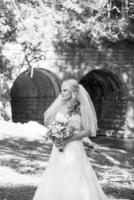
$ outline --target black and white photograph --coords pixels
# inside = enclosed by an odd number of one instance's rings
[[[0,0],[0,7],[0,200],[134,200],[134,0],[36,0]]]

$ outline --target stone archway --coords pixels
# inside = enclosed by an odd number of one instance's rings
[[[43,124],[43,113],[58,95],[60,92],[60,86],[61,84],[59,78],[52,72],[48,70],[40,68],[36,69],[34,69],[32,78],[31,76],[30,78],[30,72],[29,70],[25,71],[18,76],[14,82],[12,87],[11,90],[11,102],[12,114],[12,118],[14,122],[27,122],[32,120],[40,123]]]
[[[126,101],[127,91],[126,86],[123,82],[117,75],[110,71],[103,69],[96,69],[98,70],[93,70],[84,76],[79,82],[83,85],[90,95],[95,107],[97,115],[98,120],[99,132],[100,135],[105,135],[107,130],[109,130],[112,135],[116,133],[118,132],[116,131],[123,131],[123,127],[125,122],[125,117],[127,106],[127,99]]]

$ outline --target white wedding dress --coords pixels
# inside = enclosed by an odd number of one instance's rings
[[[82,141],[75,141],[68,143],[65,147],[63,152],[59,152],[59,151],[55,145],[53,145],[52,152],[48,164],[47,168],[37,189],[34,196],[33,200],[106,200],[106,197],[103,191],[95,173],[89,161],[84,148]],[[69,123],[72,123],[76,128],[80,128],[81,124],[80,115],[76,114],[69,119]],[[57,113],[56,118],[54,119],[58,119],[66,117],[63,113]]]

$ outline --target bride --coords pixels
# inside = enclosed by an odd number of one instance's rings
[[[37,189],[34,196],[33,200],[106,200],[106,197],[103,191],[95,173],[89,161],[84,148],[82,141],[83,138],[92,136],[96,136],[97,126],[97,122],[95,110],[91,99],[86,91],[83,86],[73,79],[68,80],[64,81],[61,87],[61,93],[54,102],[47,110],[44,115],[44,120],[45,124],[50,128],[52,124],[57,121],[66,122],[71,126],[78,130],[77,134],[72,135],[69,137],[62,140],[62,141],[57,139],[53,140],[53,146],[51,155],[48,164],[47,168]],[[52,137],[51,136],[52,131],[48,131],[48,137]]]

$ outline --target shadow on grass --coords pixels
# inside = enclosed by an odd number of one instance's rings
[[[97,175],[100,180],[106,180],[103,182],[104,186],[103,187],[105,192],[108,197],[117,198],[128,199],[133,200],[134,192],[131,188],[132,184],[128,177],[126,177],[128,170],[130,174],[134,173],[133,169],[134,165],[134,159],[133,152],[125,150],[123,150],[120,148],[110,146],[106,146],[104,142],[100,142],[101,146],[97,150],[93,150],[86,148],[87,154]],[[52,147],[51,145],[45,144],[45,142],[37,140],[31,141],[25,139],[13,138],[6,139],[0,140],[0,166],[7,167],[11,168],[21,174],[33,174],[37,175],[43,173],[50,155]],[[32,200],[34,193],[36,189],[35,187],[26,186],[18,187],[6,187],[6,185],[0,188],[0,200]],[[130,184],[130,188],[125,187],[127,183]],[[113,186],[110,186],[109,181],[112,182]],[[117,182],[119,187],[115,186]],[[113,178],[111,181],[111,175]],[[118,178],[116,181],[114,178]],[[122,180],[122,175],[124,176]],[[123,180],[125,182],[120,182]]]
[[[30,186],[21,186],[19,187],[4,187],[0,188],[0,200],[32,200],[34,196],[36,189],[36,187]],[[102,187],[105,193],[108,198],[113,199],[115,200],[116,198],[121,199],[126,199],[133,200],[134,195],[134,191],[133,189],[125,188],[117,188],[110,186],[106,186],[108,187]]]
[[[32,200],[35,192],[36,190],[36,188],[35,187],[23,186],[21,187],[10,187],[4,188],[6,187],[0,188],[0,200]]]
[[[132,169],[134,168],[134,141],[126,141],[126,144],[124,139],[117,139],[117,142],[115,138],[110,138],[104,137],[106,138],[97,137],[99,138],[94,139],[94,143],[95,142],[100,145],[98,149],[94,151],[91,151],[87,150],[87,154],[88,156],[93,158],[93,163],[97,164],[100,168],[104,166],[112,167],[116,165],[117,166],[123,169],[123,168]],[[132,145],[133,143],[133,147]]]
[[[118,188],[110,186],[106,186],[108,187],[104,187],[103,189],[105,193],[108,197],[112,197],[112,199],[117,199],[115,198],[121,199],[134,200],[134,189],[130,188],[124,188],[126,187],[122,188]]]
[[[13,138],[10,138],[6,139],[0,140],[0,166],[6,166],[10,167],[16,171],[23,174],[23,173],[27,173],[36,174],[40,171],[40,172],[44,170],[46,166],[46,162],[48,161],[51,152],[52,146],[47,144],[42,140],[42,141],[37,140],[31,141],[26,140],[26,139]],[[101,146],[96,150],[91,150],[87,148],[86,150],[88,157],[90,157],[93,165],[96,171],[104,171],[106,166],[109,167],[118,166],[119,168],[126,169],[133,169],[134,165],[134,161],[133,152],[128,152],[124,150],[115,148],[116,147],[107,147],[104,142],[100,141],[98,141],[98,145],[100,142]]]
[[[9,139],[4,139],[0,141],[0,166],[6,166],[10,167],[16,171],[20,173],[33,173],[33,174],[38,172],[38,170],[43,170],[45,169],[45,165],[41,167],[39,163],[44,163],[48,161],[51,152],[52,146],[50,145],[48,145],[44,143],[37,140],[32,141],[28,141],[25,139],[19,139],[7,138]]]

